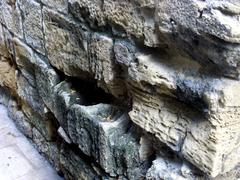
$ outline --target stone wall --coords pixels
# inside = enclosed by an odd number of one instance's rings
[[[239,176],[238,165],[240,161],[240,84],[239,80],[240,42],[240,4],[238,0],[120,0],[0,0],[0,102],[8,106],[9,114],[24,133],[49,160],[66,179],[76,180],[85,179],[235,179]]]

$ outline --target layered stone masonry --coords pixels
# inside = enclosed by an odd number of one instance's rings
[[[63,173],[66,179],[91,179],[95,178],[122,179],[157,179],[236,178],[238,173],[240,142],[239,119],[240,95],[239,68],[240,46],[240,5],[238,0],[204,0],[170,0],[166,1],[158,0],[121,0],[1,0],[0,5],[0,80],[2,103],[8,106],[9,112],[20,128],[48,158],[59,172]]]

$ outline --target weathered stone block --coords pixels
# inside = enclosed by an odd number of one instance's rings
[[[240,34],[239,25],[240,27],[239,15],[236,9],[239,9],[239,2],[235,1],[219,1],[215,2],[195,1],[183,1],[180,3],[176,0],[172,0],[167,2],[163,1],[158,1],[156,4],[157,8],[156,19],[158,22],[158,27],[163,36],[167,37],[164,41],[168,43],[170,46],[177,45],[178,48],[183,50],[195,59],[204,64],[208,64],[220,70],[223,75],[238,78],[239,74],[239,68],[238,68],[240,48],[239,41]]]
[[[136,63],[133,63],[130,68],[129,74],[133,82],[129,83],[133,98],[133,110],[129,113],[133,121],[146,130],[153,133],[163,142],[176,151],[180,151],[181,154],[196,166],[214,176],[221,172],[226,172],[230,169],[223,167],[228,158],[222,160],[221,157],[232,151],[236,152],[239,146],[234,137],[238,137],[237,131],[238,127],[235,124],[238,118],[238,111],[239,101],[237,95],[234,95],[238,90],[240,83],[237,81],[222,78],[220,82],[218,78],[205,76],[199,74],[199,65],[193,64],[186,62],[181,65],[177,65],[179,61],[185,62],[181,59],[175,60],[173,64],[170,59],[167,63],[159,62],[152,57],[139,55]],[[197,109],[187,106],[178,101],[174,101],[176,97],[182,101],[193,104]],[[229,143],[229,146],[223,146],[219,147],[219,145]],[[232,167],[236,165],[236,161],[232,163]],[[173,97],[169,99],[164,96]],[[235,109],[231,109],[234,105]]]
[[[22,21],[21,12],[18,6],[18,1],[6,0],[4,0],[0,2],[0,22],[6,26],[10,31],[20,38],[23,38],[23,32]]]
[[[68,11],[68,0],[41,0],[41,2],[45,5],[55,9],[56,10],[60,12],[67,13]]]
[[[21,68],[17,75],[17,87],[18,95],[25,101],[36,111],[41,115],[45,114],[44,113],[44,104],[37,88],[37,83],[35,73],[35,69],[36,59],[35,55],[31,49],[26,45],[19,40],[18,39],[14,39],[15,50],[16,56],[16,61],[17,65]]]
[[[129,179],[141,179],[145,177],[147,171],[150,166],[151,162],[151,157],[152,153],[150,148],[153,148],[150,146],[146,147],[145,144],[141,141],[142,139],[141,135],[139,134],[138,130],[134,124],[132,127],[130,127],[128,132],[119,137],[116,137],[115,141],[116,142],[112,143],[112,151],[114,152],[112,156],[115,157],[116,167],[116,168],[115,172],[119,175],[123,177],[127,177]],[[142,155],[146,152],[147,153],[145,157]],[[144,146],[145,146],[146,150],[143,150]]]
[[[94,32],[90,38],[88,47],[89,51],[89,56],[90,72],[92,72],[94,76],[98,81],[100,86],[108,92],[112,94],[117,97],[120,97],[124,95],[124,83],[121,78],[120,74],[121,74],[119,67],[115,62],[113,52],[113,43],[114,45],[113,39],[103,34],[95,33]]]
[[[147,131],[152,133],[163,142],[169,146],[176,151],[180,151],[183,142],[185,138],[188,124],[191,122],[191,119],[188,117],[191,110],[186,108],[184,112],[183,105],[179,104],[175,102],[173,106],[170,102],[174,100],[160,98],[162,97],[152,95],[137,89],[133,89],[134,93],[133,100],[133,109],[130,113],[130,116],[133,121],[134,122]]]
[[[167,157],[159,156],[161,157],[157,157],[157,159],[153,161],[153,163],[151,167],[148,171],[146,177],[146,179],[166,179],[173,180],[177,179],[182,180],[192,180],[197,178],[198,179],[203,179],[205,178],[198,173],[201,173],[193,169],[190,168],[192,167],[188,164],[184,164],[181,160]]]
[[[93,169],[91,164],[88,164],[82,159],[80,157],[77,153],[69,149],[71,148],[68,147],[64,147],[61,151],[60,157],[60,161],[61,171],[63,171],[64,174],[67,179],[72,180],[76,180],[84,179],[88,180],[97,179],[99,178],[101,174],[99,174]]]
[[[25,114],[21,111],[18,104],[15,100],[10,97],[8,104],[7,103],[9,117],[14,120],[15,123],[17,127],[23,134],[29,138],[31,138],[33,137],[32,130],[32,126],[29,120]]]
[[[106,23],[104,13],[102,8],[103,6],[103,2],[100,0],[93,1],[89,0],[69,0],[70,10],[69,8],[70,13],[74,15],[77,18],[82,21],[87,21],[90,25],[92,27],[98,26],[102,26],[106,25]]]
[[[36,56],[35,72],[37,83],[38,81],[37,86],[38,90],[41,97],[46,106],[51,110],[54,108],[54,87],[60,82],[60,78],[53,68],[51,67],[49,63],[44,61],[44,59],[43,59],[38,56]]]
[[[54,104],[52,108],[51,106],[51,110],[54,114],[58,121],[65,131],[68,131],[68,127],[67,122],[68,124],[67,116],[68,112],[73,104],[80,104],[84,103],[84,99],[81,96],[76,90],[72,89],[71,84],[65,81],[64,81],[58,84],[54,87],[52,100]]]
[[[6,58],[0,56],[0,77],[1,75],[0,82],[0,86],[10,88],[13,93],[16,93],[17,89],[17,80],[15,72],[16,72],[15,68],[12,65]]]
[[[116,67],[113,60],[113,40],[109,37],[105,35],[95,33],[90,37],[90,41],[88,46],[90,59],[90,64],[91,70],[95,76],[96,80],[103,81],[107,84],[111,83],[114,80],[116,71]]]
[[[47,142],[44,136],[40,133],[38,129],[34,128],[33,129],[33,137],[32,139],[33,141],[36,145],[36,147],[40,153],[41,152],[49,160],[52,165],[54,165],[55,169],[58,171],[60,171],[60,152],[59,150],[56,142]]]
[[[56,131],[52,131],[52,125],[49,119],[45,119],[42,117],[36,112],[34,112],[34,110],[29,105],[25,103],[25,104],[23,103],[21,108],[23,112],[28,119],[28,122],[40,132],[45,139],[47,141],[51,141],[55,138],[56,134]]]
[[[86,54],[87,49],[86,45],[88,33],[84,31],[88,30],[76,24],[72,21],[67,19],[61,15],[54,12],[45,8],[43,9],[44,23],[44,30],[46,41],[46,46],[49,62],[55,67],[66,74],[70,76],[82,76],[89,71],[89,64],[88,59]]]
[[[1,33],[0,38],[0,55],[10,60],[11,61],[13,61],[14,55],[14,49],[12,40],[13,36],[9,30],[4,27],[4,25],[0,24],[0,35]]]
[[[2,24],[0,24],[0,55],[6,57],[8,57],[8,49],[6,45],[4,34],[5,34],[4,31]]]
[[[126,176],[132,179],[137,179],[144,176],[144,172],[148,166],[144,163],[147,163],[148,158],[141,158],[142,151],[140,151],[141,146],[139,141],[132,134],[136,133],[132,127],[129,131],[126,130],[130,127],[128,116],[125,114],[121,114],[121,111],[116,107],[105,104],[98,104],[100,105],[88,106],[73,105],[69,113],[68,118],[68,130],[70,137],[74,143],[78,144],[79,147],[86,155],[94,157],[96,161],[100,164],[103,169],[112,176]],[[149,157],[149,154],[145,156]]]
[[[30,84],[29,83],[25,77],[20,74],[17,77],[17,91],[19,96],[25,101],[34,109],[36,109],[39,113],[43,112],[44,106],[40,96],[39,95],[38,90],[37,92],[36,86],[33,86]]]
[[[54,86],[58,84],[60,81],[58,76],[48,63],[44,61],[44,57],[43,59],[35,53],[26,45],[20,41],[14,38],[15,45],[16,59],[17,66],[20,67],[21,75],[19,75],[18,89],[21,97],[31,105],[32,105],[37,112],[44,117],[45,111],[44,113],[45,105],[52,110],[54,106],[53,97],[53,91]],[[31,96],[27,96],[30,92]],[[22,82],[22,84],[19,83]]]
[[[36,63],[35,56],[31,48],[29,47],[23,42],[16,38],[13,39],[15,52],[16,56],[15,61],[16,61],[16,65],[19,67],[20,71],[22,74],[28,81],[32,86],[36,86],[35,71],[34,66]]]
[[[143,36],[143,19],[139,13],[137,11],[138,7],[139,8],[138,4],[133,1],[128,2],[130,1],[122,0],[124,1],[119,1],[105,0],[103,6],[103,11],[106,18],[109,22],[119,26],[123,28],[126,32],[140,38]]]
[[[38,3],[32,0],[19,0],[19,6],[21,10],[21,15],[23,19],[22,21],[24,32],[24,37],[27,43],[38,51],[42,53],[43,54],[45,54],[44,39],[43,28],[42,9],[41,5]]]
[[[119,136],[127,130],[128,120],[126,116],[121,114],[120,110],[113,106],[105,104],[98,104],[100,105],[91,106],[87,107],[78,105],[73,105],[69,112],[68,119],[68,130],[70,137],[74,143],[78,144],[80,149],[88,156],[92,156],[96,158],[97,162],[99,162],[106,171],[110,173],[115,170],[113,165],[114,161],[114,157],[112,155],[111,151],[110,142],[116,139],[110,139]]]

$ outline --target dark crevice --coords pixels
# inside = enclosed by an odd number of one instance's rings
[[[64,73],[53,66],[51,66],[55,71],[59,77],[61,82],[65,81],[71,85],[71,89],[77,92],[83,99],[83,105],[89,106],[94,105],[101,103],[116,105],[123,106],[121,105],[126,104],[122,99],[118,99],[113,96],[112,94],[108,93],[104,90],[98,86],[98,81],[93,78],[89,77],[90,78],[85,78],[73,77],[65,75]]]
[[[66,76],[63,72],[59,70],[55,67],[50,64],[51,68],[55,69],[54,70],[57,74],[61,82],[65,80]]]
[[[70,83],[71,83],[73,89],[75,89],[83,98],[84,96],[85,101],[84,105],[93,105],[101,103],[114,104],[118,103],[117,102],[117,101],[112,95],[107,93],[102,89],[97,86],[97,81],[93,80],[85,80],[78,78],[70,77],[66,77],[65,80]]]

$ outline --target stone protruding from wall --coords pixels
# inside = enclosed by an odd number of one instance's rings
[[[240,162],[240,94],[239,68],[240,52],[240,4],[238,0],[181,0],[120,0],[0,0],[0,102],[8,107],[9,114],[24,133],[49,160],[66,179],[147,179],[200,179],[211,178],[236,179],[239,173],[238,166]]]

